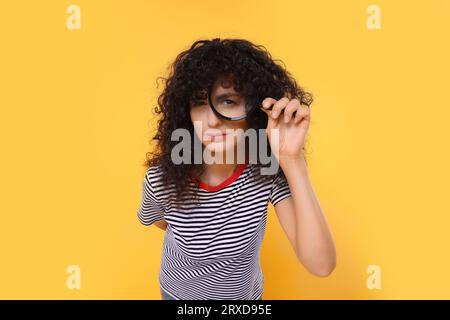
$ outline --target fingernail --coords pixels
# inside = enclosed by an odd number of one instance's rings
[[[273,111],[275,112],[272,112],[272,117],[275,118],[278,116],[278,112],[277,111]]]

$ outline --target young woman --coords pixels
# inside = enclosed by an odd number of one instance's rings
[[[172,65],[156,110],[160,116],[157,133],[153,138],[158,143],[155,151],[147,154],[146,171],[143,181],[142,200],[138,213],[139,221],[146,226],[154,224],[161,229],[166,230],[159,276],[162,299],[263,299],[263,276],[260,264],[260,250],[266,226],[268,203],[272,203],[280,223],[298,259],[308,271],[317,276],[328,276],[335,268],[336,256],[333,238],[308,176],[304,145],[311,117],[309,107],[313,97],[299,86],[287,70],[273,60],[265,48],[243,39],[216,39],[195,41],[190,48],[180,53]],[[255,143],[248,145],[245,135],[238,134],[252,130],[264,130],[265,135],[257,137],[257,150],[271,151],[279,166],[275,174],[261,174],[264,164],[260,152],[255,152]],[[179,141],[173,141],[172,133],[182,128],[191,134],[191,149],[182,154],[191,161],[175,162],[173,150]],[[225,116],[220,110],[232,113],[244,106],[245,110],[259,102],[260,106],[239,119]],[[196,141],[200,141],[201,162],[195,161],[197,151],[194,147]],[[205,154],[223,157],[221,161],[205,161]],[[245,150],[243,157],[238,156],[240,150]]]

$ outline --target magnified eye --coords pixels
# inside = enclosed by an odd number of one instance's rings
[[[225,105],[226,104],[230,104],[231,105],[237,103],[235,101],[228,99],[224,100]]]

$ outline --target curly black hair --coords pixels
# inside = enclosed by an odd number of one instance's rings
[[[190,164],[174,164],[171,160],[171,152],[177,141],[171,141],[171,135],[174,130],[180,128],[187,129],[194,137],[194,129],[190,114],[190,105],[219,77],[225,75],[232,75],[234,88],[244,96],[255,96],[261,101],[268,96],[278,100],[285,96],[291,99],[296,98],[302,103],[309,106],[313,102],[312,94],[305,91],[286,69],[284,63],[280,60],[274,60],[271,55],[263,45],[257,45],[245,39],[225,39],[215,38],[211,40],[197,40],[186,50],[181,52],[169,67],[169,78],[160,77],[165,83],[164,90],[159,96],[154,111],[162,116],[158,121],[156,133],[152,139],[157,141],[155,150],[147,152],[144,165],[147,169],[152,166],[160,166],[164,172],[163,183],[166,187],[172,184],[176,187],[176,201],[182,202],[184,198],[194,195],[188,187],[188,178],[191,173],[198,177],[204,170],[203,164],[195,164],[193,160],[193,152],[191,152],[192,160]],[[267,114],[261,110],[257,110],[246,119],[249,128],[262,129],[267,127]],[[270,145],[267,143],[270,153]]]

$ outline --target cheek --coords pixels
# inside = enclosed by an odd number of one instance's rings
[[[197,115],[196,109],[191,107],[189,111],[191,120],[192,122],[196,121]]]
[[[239,129],[244,131],[245,132],[248,128],[248,124],[246,120],[241,120],[243,121],[236,121],[233,125],[233,129],[237,130]]]
[[[196,127],[197,127],[203,123],[203,121],[202,112],[198,109],[200,108],[191,108],[190,111],[190,117],[192,122],[195,128]]]
[[[204,121],[204,111],[200,110],[203,108],[199,107],[195,107],[197,108],[191,108],[190,111],[190,115],[191,119],[197,138],[204,144],[203,139],[200,135],[200,131],[204,132],[206,129]]]
[[[235,143],[243,143],[243,136],[241,135],[245,135],[245,134],[249,128],[249,125],[247,121],[245,120],[235,123],[236,127],[235,129],[239,130],[239,134],[236,136]]]
[[[195,106],[190,108],[190,115],[192,122],[196,121],[200,121],[204,122],[206,119],[207,114],[207,110],[206,106]]]
[[[248,127],[247,121],[243,120],[244,121],[237,121],[229,123],[227,127],[227,129],[235,131],[234,132],[234,137],[231,142],[233,146],[243,141],[241,136],[245,134]]]

